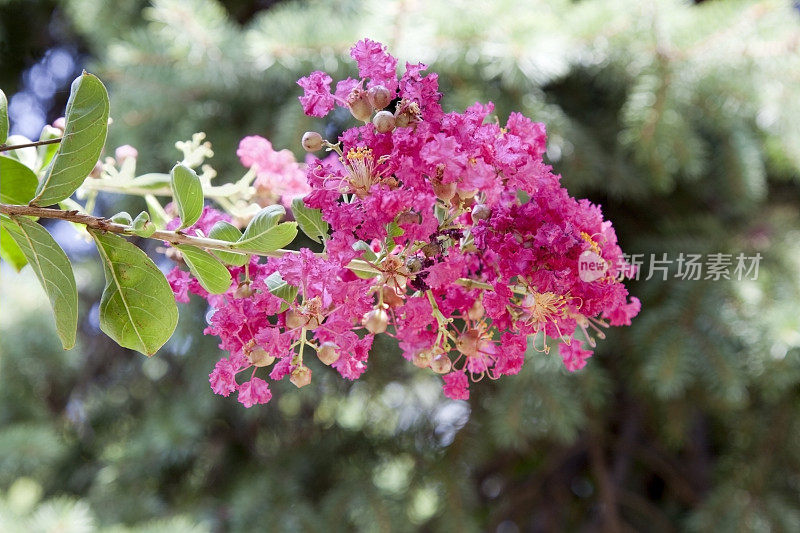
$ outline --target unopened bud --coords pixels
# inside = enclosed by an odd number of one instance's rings
[[[449,201],[455,196],[457,188],[457,184],[455,182],[445,183],[434,181],[432,182],[434,194],[440,199],[444,201]]]
[[[372,122],[376,129],[380,133],[386,133],[390,132],[395,129],[395,117],[391,112],[387,111],[379,111],[373,118]]]
[[[443,248],[437,243],[430,243],[423,246],[421,250],[426,257],[431,258],[441,253]]]
[[[323,144],[323,139],[321,135],[317,132],[312,131],[304,132],[301,142],[304,149],[308,152],[313,152],[317,151],[321,149]]]
[[[477,321],[484,317],[485,309],[480,299],[475,301],[468,311],[467,314],[468,318],[473,321]]]
[[[373,108],[380,110],[386,108],[392,100],[391,92],[383,85],[377,85],[370,88],[367,93],[369,101]]]
[[[406,113],[398,113],[395,117],[395,127],[408,127],[411,121],[411,116]]]
[[[435,372],[439,374],[444,374],[449,372],[452,367],[452,363],[449,357],[445,354],[441,354],[433,358],[430,363],[430,368]]]
[[[373,111],[372,105],[370,103],[366,92],[362,89],[355,87],[347,97],[347,102],[351,113],[356,119],[364,122],[368,121]]]
[[[416,273],[420,271],[423,267],[422,261],[418,256],[413,256],[408,258],[406,262],[406,266],[410,273]]]
[[[304,325],[304,322],[302,318],[297,312],[293,310],[287,311],[285,320],[286,322],[286,327],[289,329],[295,329],[300,327]]]
[[[331,342],[325,342],[317,349],[317,355],[319,359],[322,363],[326,365],[330,365],[338,360],[340,356],[339,347],[335,344]]]
[[[370,333],[377,334],[385,332],[388,326],[389,317],[385,310],[381,309],[373,309],[364,315],[362,319],[362,324]]]
[[[115,158],[117,162],[121,164],[125,160],[129,158],[137,159],[138,155],[138,151],[132,146],[128,145],[124,145],[119,147],[115,149]]]
[[[250,350],[247,355],[250,361],[254,366],[259,367],[269,366],[275,361],[275,357],[268,354],[263,348],[257,346]]]
[[[473,220],[486,220],[490,218],[492,213],[491,208],[484,204],[478,204],[473,207],[471,213]]]
[[[249,283],[241,283],[237,288],[234,293],[234,298],[245,298],[249,297],[253,295],[254,291]]]
[[[428,368],[433,360],[433,357],[430,351],[426,350],[415,354],[412,359],[412,363],[416,366],[420,368]]]
[[[410,210],[400,213],[396,218],[396,222],[398,225],[411,224],[418,224],[422,222],[422,218],[421,214],[415,211]]]
[[[480,333],[477,329],[471,329],[460,335],[456,343],[456,346],[458,350],[468,357],[477,355],[479,349]]]
[[[65,130],[66,122],[65,117],[59,117],[53,122],[52,126],[57,129],[61,130],[62,132]]]
[[[303,387],[307,385],[311,382],[312,374],[311,369],[305,366],[299,366],[292,371],[290,378],[290,382],[299,388]]]

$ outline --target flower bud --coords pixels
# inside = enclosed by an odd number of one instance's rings
[[[234,293],[234,298],[245,298],[249,297],[253,295],[254,291],[251,286],[247,281],[246,283],[241,283],[237,288]]]
[[[52,126],[57,129],[61,130],[62,132],[65,130],[66,122],[65,117],[59,117],[53,122]]]
[[[411,122],[411,116],[406,113],[398,113],[395,117],[395,127],[408,127]]]
[[[295,329],[303,326],[304,322],[303,318],[294,310],[290,310],[286,312],[285,320],[287,329]]]
[[[442,253],[442,248],[440,244],[436,243],[429,243],[422,247],[421,250],[426,257],[431,258]]]
[[[123,145],[115,149],[115,158],[117,162],[121,164],[125,159],[131,158],[136,159],[138,156],[138,151],[133,147],[129,145]]]
[[[471,329],[460,335],[456,343],[456,346],[458,350],[468,357],[477,355],[479,349],[480,333],[478,329]]]
[[[321,149],[323,144],[323,139],[321,135],[317,132],[312,131],[304,132],[301,142],[304,149],[308,152],[312,152],[317,151]]]
[[[481,301],[479,299],[474,301],[473,305],[470,308],[467,313],[467,315],[470,320],[477,321],[484,317],[485,309]]]
[[[377,334],[385,332],[388,326],[389,317],[385,310],[381,309],[373,309],[364,315],[362,319],[362,324],[370,333]]]
[[[396,222],[398,225],[411,224],[419,224],[422,222],[422,218],[421,214],[417,212],[412,210],[408,210],[401,213],[396,217]]]
[[[406,263],[406,267],[409,271],[409,272],[413,274],[419,272],[423,267],[422,260],[416,256],[412,256],[407,259]]]
[[[445,183],[434,181],[432,182],[434,194],[440,199],[444,201],[449,201],[455,196],[457,188],[457,184],[455,182]]]
[[[439,374],[444,374],[449,372],[452,367],[452,363],[449,357],[445,354],[440,354],[432,359],[430,363],[430,368],[435,372]]]
[[[312,373],[311,369],[305,366],[299,366],[293,370],[290,377],[290,382],[299,388],[303,387],[307,385],[311,382]]]
[[[275,361],[275,357],[268,354],[262,347],[256,346],[247,353],[248,358],[253,365],[257,367],[263,367],[271,365]]]
[[[373,108],[380,110],[386,108],[392,100],[391,92],[383,85],[377,85],[370,88],[367,93],[369,101]]]
[[[391,308],[395,308],[401,306],[404,302],[402,298],[397,293],[395,288],[389,284],[385,284],[382,288],[383,302]],[[403,278],[404,281],[407,278]]]
[[[347,103],[351,113],[355,119],[365,122],[368,121],[373,111],[372,105],[370,103],[366,92],[359,88],[354,88],[347,98]]]
[[[490,218],[492,213],[491,208],[484,204],[477,204],[472,208],[471,215],[474,220],[486,220]]]
[[[433,356],[429,350],[424,350],[426,351],[419,352],[414,355],[412,359],[412,363],[419,368],[428,368],[433,360]]]
[[[372,122],[376,129],[380,133],[387,133],[393,131],[395,128],[395,117],[391,112],[387,111],[379,111],[373,118]]]
[[[331,342],[323,342],[317,351],[317,355],[319,359],[322,363],[326,365],[330,365],[337,361],[340,356],[339,349],[337,345]]]

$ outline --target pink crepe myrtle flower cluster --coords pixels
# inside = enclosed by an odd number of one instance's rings
[[[348,379],[356,379],[365,371],[374,334],[394,335],[407,361],[442,375],[444,395],[454,399],[469,399],[469,383],[519,373],[530,343],[536,351],[549,352],[548,338],[560,341],[559,353],[568,371],[582,369],[606,326],[628,325],[641,308],[638,299],[629,296],[620,279],[630,274],[612,227],[595,204],[572,198],[542,158],[546,142],[545,126],[513,112],[503,127],[492,116],[493,104],[475,104],[461,113],[442,111],[436,74],[424,74],[426,64],[406,64],[403,75],[397,76],[398,61],[381,44],[365,38],[352,48],[351,55],[358,65],[359,79],[340,80],[332,91],[332,78],[320,70],[298,80],[305,93],[299,98],[306,114],[323,118],[337,106],[346,107],[362,124],[346,130],[334,144],[309,131],[302,144],[310,153],[325,149],[339,156],[308,163],[306,207],[318,209],[330,228],[323,255],[305,250],[231,269],[235,279],[246,277],[223,295],[209,295],[185,273],[169,275],[179,300],[189,291],[205,296],[215,310],[207,332],[221,337],[220,347],[231,354],[218,362],[209,378],[213,391],[226,396],[235,391],[245,406],[268,402],[272,395],[261,371],[274,381],[288,377],[298,387],[310,382],[309,353]],[[298,291],[296,297],[283,298],[269,291],[269,278],[277,276]],[[602,270],[586,281],[579,270],[579,259],[589,253]],[[257,160],[256,141],[246,138],[238,153],[246,167]],[[294,170],[286,172],[286,181],[294,180]]]
[[[305,178],[306,170],[306,165],[296,161],[294,154],[288,150],[275,150],[269,140],[260,136],[247,136],[241,140],[237,152],[242,165],[255,171],[256,175],[253,185],[256,191],[256,198],[263,206],[279,202],[288,207],[294,198],[306,195],[311,190]]]

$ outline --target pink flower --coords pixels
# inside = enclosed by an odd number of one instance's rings
[[[456,371],[444,375],[443,378],[444,382],[443,391],[446,396],[455,400],[469,400],[468,379],[465,373],[461,371]]]
[[[311,190],[307,183],[305,165],[297,162],[292,152],[285,149],[278,151],[274,150],[270,141],[260,136],[249,136],[241,139],[237,153],[243,165],[248,168],[255,168],[257,175],[254,185],[259,193],[280,197],[287,208],[294,198],[304,196]]]
[[[256,404],[264,404],[269,402],[272,396],[271,392],[267,383],[262,379],[254,377],[249,381],[243,383],[239,386],[238,401],[248,408]]]
[[[115,158],[120,165],[124,160],[129,158],[136,159],[138,156],[138,150],[132,146],[128,145],[123,145],[115,149]]]
[[[192,279],[188,271],[181,270],[177,265],[166,276],[168,282],[175,296],[177,302],[184,303],[189,303],[189,285]]]
[[[368,39],[363,39],[355,44],[350,51],[350,55],[357,63],[359,71],[359,75],[362,79],[371,78],[368,87],[376,85],[383,85],[391,92],[395,91],[397,87],[397,59],[390,55],[386,50],[385,45]]]
[[[573,338],[569,344],[565,343],[561,343],[559,346],[559,353],[568,371],[573,372],[582,368],[586,365],[586,361],[594,353],[590,350],[586,350],[582,349],[582,342]]]
[[[304,90],[304,95],[299,98],[306,115],[320,117],[326,116],[334,107],[334,98],[330,91],[330,86],[332,79],[329,75],[321,71],[314,71],[308,77],[303,77],[297,82]]]
[[[209,382],[214,393],[227,397],[230,393],[236,389],[235,373],[236,369],[229,359],[223,358],[216,363],[215,368],[209,376]]]

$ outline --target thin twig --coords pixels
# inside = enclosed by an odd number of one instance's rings
[[[86,226],[88,228],[124,235],[136,235],[130,226],[114,222],[106,218],[93,216],[74,210],[64,210],[31,206],[0,204],[0,213],[12,216],[29,216],[41,218],[64,220]],[[269,257],[280,257],[290,253],[295,254],[300,252],[295,250],[280,249],[269,252],[238,247],[231,242],[199,236],[194,236],[181,232],[162,230],[157,230],[148,238],[168,242],[173,245],[186,244],[206,249]],[[362,271],[380,273],[366,261],[356,259],[347,264],[348,269]],[[455,281],[460,285],[471,288],[493,289],[490,284],[469,279],[462,278]],[[324,257],[326,254],[316,254]]]
[[[44,140],[29,143],[14,145],[0,145],[0,152],[2,152],[25,148],[30,147],[34,147],[58,143],[62,141],[63,137],[59,137],[54,139]]]

